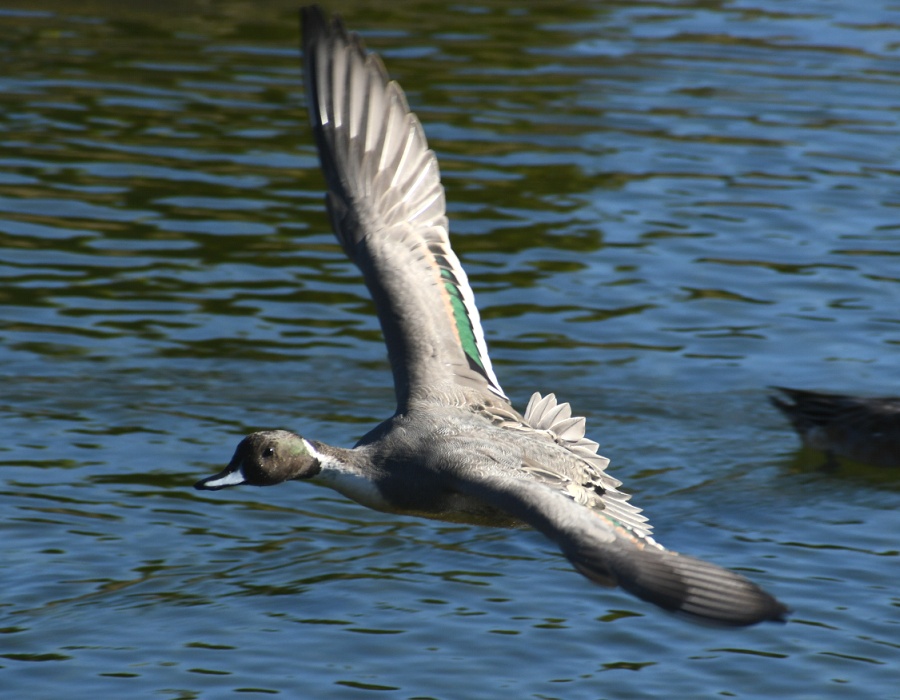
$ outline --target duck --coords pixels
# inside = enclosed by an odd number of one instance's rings
[[[838,457],[878,467],[900,468],[900,397],[869,397],[778,387],[771,387],[783,394],[786,399],[777,395],[769,396],[770,402],[785,415],[799,435],[804,446],[826,454],[826,468],[838,467]]]
[[[357,265],[372,297],[387,348],[396,398],[396,412],[348,448],[329,445],[282,429],[255,432],[242,439],[227,467],[195,484],[197,489],[214,490],[241,485],[267,486],[302,480],[332,489],[365,507],[392,513],[490,527],[531,527],[549,538],[579,573],[601,586],[618,587],[665,610],[699,622],[738,627],[766,621],[784,621],[789,608],[744,575],[664,547],[653,538],[651,524],[607,470],[609,460],[598,454],[598,443],[585,437],[585,420],[552,393],[534,393],[521,414],[502,390],[491,364],[477,306],[465,272],[450,243],[444,192],[437,160],[400,86],[390,79],[379,55],[368,52],[358,34],[348,32],[339,16],[328,18],[318,6],[301,8],[302,53],[307,107],[326,185],[325,205],[335,234],[345,254]]]

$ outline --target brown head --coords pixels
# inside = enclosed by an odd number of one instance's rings
[[[222,472],[197,482],[195,488],[203,490],[217,490],[222,488],[244,484],[259,486],[273,485],[294,479],[308,479],[317,475],[321,470],[320,459],[314,447],[305,439],[291,432],[282,430],[254,432],[240,442],[229,464]]]

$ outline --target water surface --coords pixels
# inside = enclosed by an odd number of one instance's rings
[[[896,395],[900,317],[900,143],[897,113],[900,12],[889,3],[629,3],[341,3],[341,10],[402,83],[442,164],[454,244],[475,288],[497,376],[519,409],[534,390],[551,391],[574,406],[665,544],[745,572],[795,608],[791,622],[732,632],[693,626],[583,579],[537,534],[450,525],[374,513],[304,484],[199,494],[190,485],[226,462],[239,438],[251,429],[285,427],[326,442],[348,445],[394,409],[382,338],[364,287],[331,234],[322,203],[323,185],[303,108],[295,6],[290,3],[56,3],[39,0],[0,8],[0,393],[3,598],[0,608],[0,686],[31,697],[600,698],[898,698],[897,510],[900,475],[859,465],[824,473],[765,399],[770,384]]]

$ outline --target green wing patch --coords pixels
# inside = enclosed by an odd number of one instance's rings
[[[444,287],[449,296],[453,316],[462,348],[468,359],[471,366],[487,378],[487,373],[480,355],[474,329],[469,314],[459,288],[459,283],[452,271],[445,267],[447,261],[441,256],[437,256],[437,260],[440,266],[441,276],[444,281]]]

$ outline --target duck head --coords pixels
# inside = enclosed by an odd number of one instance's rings
[[[245,484],[260,486],[274,485],[288,480],[314,478],[321,470],[321,463],[317,452],[310,442],[292,432],[281,430],[257,432],[250,434],[240,442],[228,466],[221,472],[196,483],[194,488],[202,490],[214,490]]]

